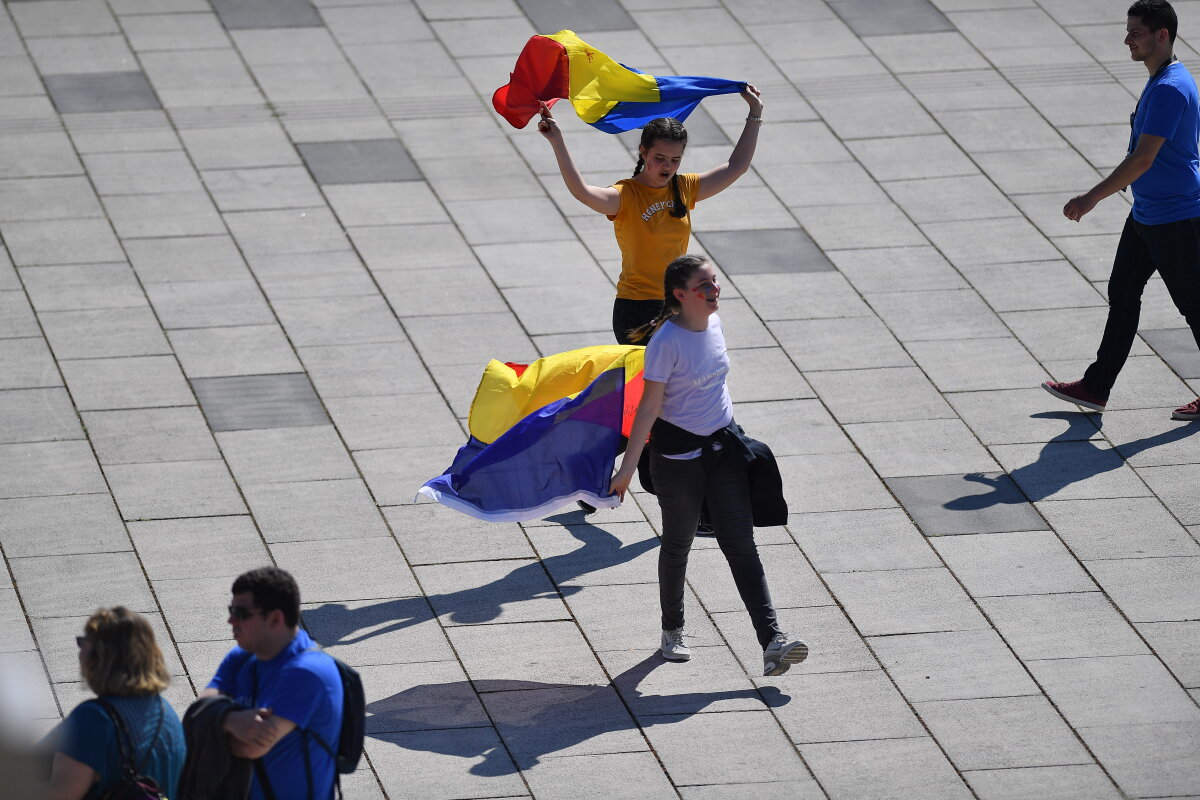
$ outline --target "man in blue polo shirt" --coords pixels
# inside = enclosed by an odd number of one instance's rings
[[[1189,72],[1172,54],[1178,25],[1176,13],[1167,0],[1137,0],[1128,10],[1126,44],[1133,60],[1143,62],[1150,76],[1131,117],[1132,128],[1127,157],[1102,181],[1086,193],[1071,199],[1062,210],[1067,219],[1078,221],[1101,200],[1129,185],[1135,201],[1120,238],[1109,283],[1109,313],[1096,358],[1079,381],[1043,383],[1043,388],[1057,397],[1095,411],[1103,411],[1111,389],[1128,356],[1138,328],[1141,298],[1146,283],[1156,269],[1200,346],[1200,154],[1198,148],[1200,113],[1196,83]],[[1172,412],[1173,420],[1200,420],[1200,397]]]
[[[224,724],[234,756],[261,760],[251,787],[250,800],[332,799],[336,776],[332,753],[337,750],[342,718],[342,683],[334,660],[319,650],[305,631],[299,629],[300,597],[297,584],[288,572],[271,566],[246,572],[234,581],[228,621],[238,646],[229,652],[201,697],[220,693],[229,696],[248,709],[227,713]],[[313,739],[318,735],[329,750]]]

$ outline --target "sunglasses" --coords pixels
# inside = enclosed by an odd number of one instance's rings
[[[88,640],[86,636],[79,635],[81,636],[75,636],[75,640],[78,647],[82,649],[82,648]]]
[[[253,609],[242,606],[235,605],[231,605],[227,607],[230,616],[240,621],[244,621],[252,617],[253,615],[262,611],[261,609]]]

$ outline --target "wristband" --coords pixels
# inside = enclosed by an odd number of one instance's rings
[[[748,115],[745,119],[746,122],[761,122],[762,120],[761,116]]]

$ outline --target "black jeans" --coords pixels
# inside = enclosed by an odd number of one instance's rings
[[[706,472],[701,458],[673,461],[651,450],[650,468],[663,519],[658,567],[662,628],[666,631],[684,626],[684,587],[687,562],[702,504],[707,501],[719,546],[730,567],[736,587],[750,616],[759,641],[764,649],[780,630],[770,597],[764,572],[753,537],[752,513],[748,480],[744,469],[731,459],[718,458]]]
[[[615,298],[613,309],[613,330],[618,344],[626,345],[637,344],[646,345],[646,339],[636,343],[629,338],[629,331],[648,323],[654,320],[662,310],[663,304],[662,300],[633,300],[621,298]]]
[[[1143,290],[1153,273],[1158,270],[1175,305],[1184,317],[1200,348],[1200,218],[1157,225],[1146,225],[1136,222],[1131,215],[1126,221],[1117,249],[1108,287],[1109,313],[1095,361],[1087,369],[1083,378],[1083,385],[1099,398],[1107,398],[1127,358],[1137,332]]]

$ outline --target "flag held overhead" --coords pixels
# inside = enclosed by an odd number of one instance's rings
[[[513,127],[522,128],[538,113],[540,101],[551,103],[560,98],[569,99],[581,120],[605,132],[617,133],[642,127],[651,120],[662,116],[684,120],[704,97],[718,94],[739,93],[746,82],[699,76],[653,76],[625,66],[584,42],[573,31],[564,30],[552,35],[534,35],[524,46],[508,83],[493,94],[493,106]]]

